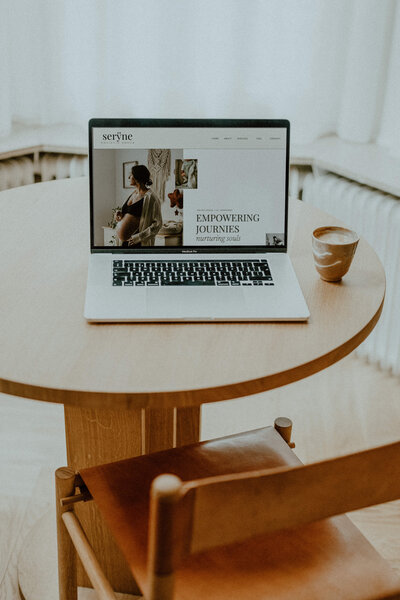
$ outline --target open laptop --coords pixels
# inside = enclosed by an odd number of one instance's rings
[[[287,252],[288,220],[289,122],[285,120],[137,119],[92,119],[89,124],[90,198],[90,259],[84,315],[88,321],[98,322],[151,321],[240,321],[307,320],[309,312]]]

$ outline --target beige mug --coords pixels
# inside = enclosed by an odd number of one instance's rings
[[[359,238],[356,232],[345,228],[332,226],[318,227],[313,233],[312,238],[312,247],[315,266],[322,279],[329,282],[339,282],[349,269],[358,244]]]

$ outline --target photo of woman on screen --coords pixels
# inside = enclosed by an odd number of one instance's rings
[[[129,178],[134,190],[123,205],[121,210],[116,213],[115,218],[118,223],[116,229],[117,234],[122,243],[122,247],[136,248],[150,246],[154,246],[156,236],[162,225],[161,208],[160,202],[157,196],[150,188],[152,184],[149,171],[145,165],[137,165],[132,167],[130,178]]]

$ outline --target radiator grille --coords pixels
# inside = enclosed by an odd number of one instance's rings
[[[400,375],[400,199],[356,183],[332,174],[326,174],[318,176],[310,174],[304,178],[302,200],[308,202],[342,220],[351,228],[364,237],[375,250],[384,266],[387,280],[386,296],[382,316],[372,333],[356,351],[359,357],[364,357],[396,375]]]
[[[24,185],[30,184],[35,182],[34,166],[33,159],[28,157],[18,157],[18,158],[0,161],[0,191]]]
[[[0,160],[0,191],[41,181],[49,181],[49,180],[83,176],[88,174],[88,157],[84,155],[45,153],[36,158],[34,155],[20,156],[5,160]]]
[[[44,154],[40,159],[41,181],[48,181],[54,179],[70,178],[83,176],[88,174],[88,158],[85,156],[58,154]]]

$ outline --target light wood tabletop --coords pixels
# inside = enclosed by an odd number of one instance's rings
[[[89,249],[89,195],[87,178],[32,184],[0,193],[0,233],[1,255],[0,334],[1,338],[0,391],[17,396],[64,404],[68,465],[76,469],[196,441],[199,437],[201,404],[254,394],[299,380],[325,368],[347,355],[367,337],[379,319],[385,292],[385,277],[382,265],[371,247],[361,238],[351,269],[339,285],[321,281],[314,267],[311,246],[311,233],[318,226],[340,224],[337,220],[300,201],[291,202],[289,218],[289,251],[311,314],[309,323],[282,323],[88,324],[83,316]],[[77,513],[115,589],[128,592],[136,589],[118,551],[100,521],[93,503],[77,507]],[[80,583],[88,583],[81,573]]]
[[[124,324],[88,324],[83,317],[83,310],[89,253],[88,188],[87,180],[82,178],[33,185],[2,192],[0,198],[1,287],[1,323],[2,355],[0,365],[0,390],[7,393],[42,400],[89,408],[132,408],[190,406],[252,394],[292,382],[327,367],[353,350],[369,333],[377,320],[384,295],[385,283],[383,268],[373,250],[361,239],[351,270],[339,285],[321,281],[313,265],[311,249],[311,231],[318,226],[338,223],[335,219],[303,203],[293,202],[289,224],[290,254],[311,313],[310,323]]]

